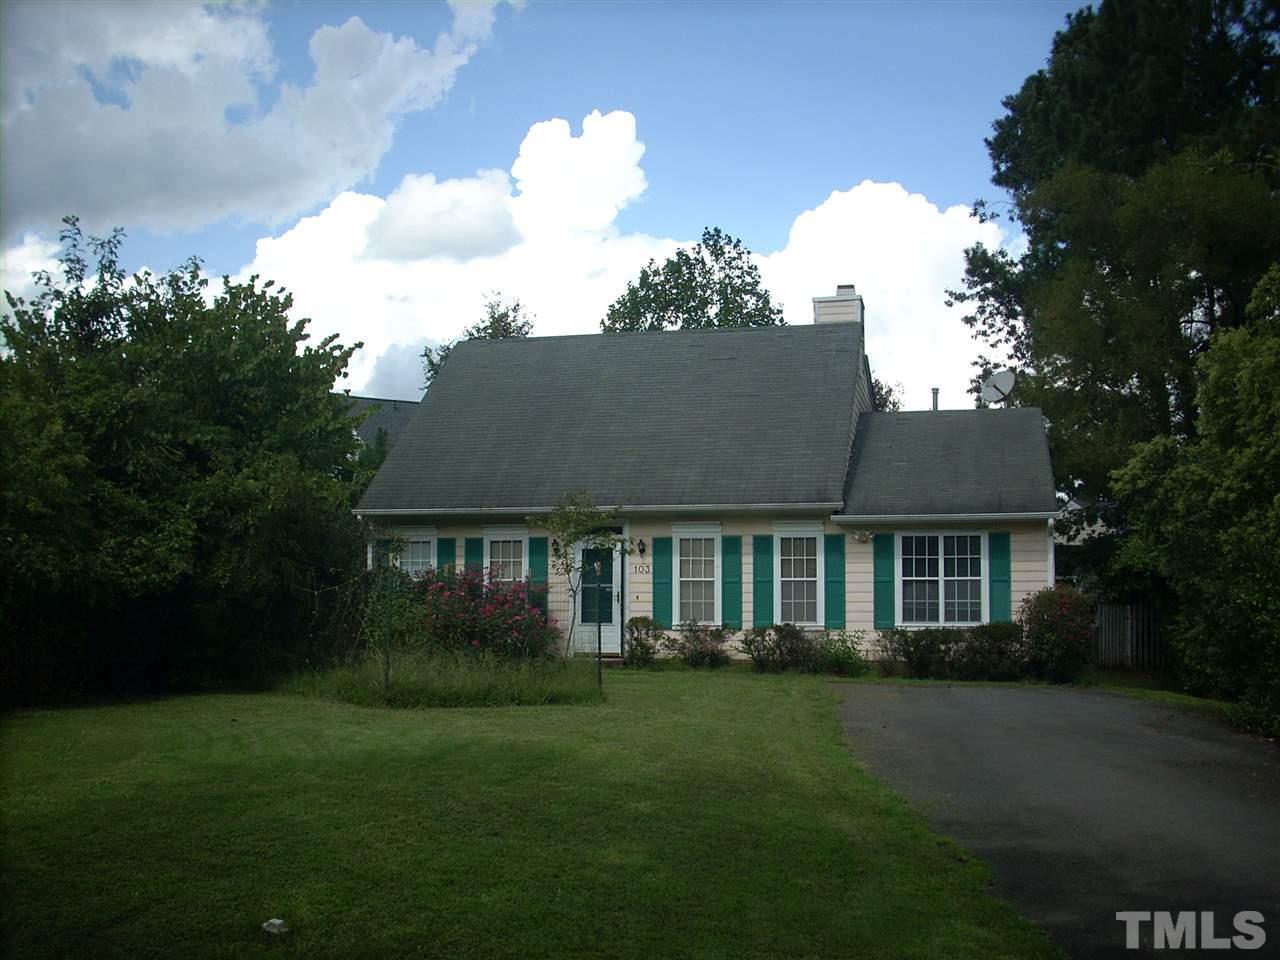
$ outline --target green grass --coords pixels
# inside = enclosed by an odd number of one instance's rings
[[[1230,721],[1234,705],[1228,702],[1195,696],[1178,692],[1147,687],[1130,687],[1112,684],[1102,684],[1098,688],[1106,692],[1178,708]]]
[[[383,691],[383,664],[378,656],[367,657],[349,665],[301,674],[286,681],[280,689],[284,692],[360,705],[422,708],[593,703],[603,700],[594,661],[552,659],[522,662],[490,657],[412,652],[394,654],[389,687]]]
[[[1172,690],[1173,679],[1169,675],[1162,673],[1114,668],[1103,669],[1095,667],[1088,667],[1079,681],[1084,685],[1110,688],[1164,690]]]
[[[1139,672],[1090,669],[1074,685],[1062,685],[1059,689],[1096,689],[1109,693],[1166,705],[1225,720],[1230,722],[1236,705],[1223,701],[1195,696],[1167,689],[1168,678],[1163,675]],[[1004,681],[900,678],[896,677],[882,677],[870,673],[864,676],[836,682],[890,685],[952,686],[1058,686],[1041,682],[1024,680]]]
[[[211,695],[107,707],[27,712],[5,717],[0,733],[4,760],[0,918],[10,952],[27,957],[81,956],[158,957],[704,957],[1026,958],[1060,956],[1041,932],[989,893],[989,871],[942,837],[851,760],[835,718],[835,690],[818,678],[725,671],[609,671],[604,705],[431,710],[372,709],[290,695]],[[285,917],[293,931],[273,942],[258,927],[268,917]]]

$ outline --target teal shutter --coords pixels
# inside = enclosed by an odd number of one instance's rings
[[[895,550],[893,533],[880,533],[874,535],[873,559],[873,592],[874,604],[873,621],[876,629],[889,629],[895,626]]]
[[[672,537],[654,537],[653,542],[652,558],[653,578],[653,618],[660,627],[670,628],[672,624]]]
[[[824,586],[825,628],[843,630],[846,624],[845,617],[845,536],[841,534],[826,534],[824,540]]]
[[[529,573],[531,598],[534,605],[546,613],[548,604],[548,537],[530,537],[528,542],[529,556]]]
[[[1008,622],[1012,621],[1011,602],[1011,562],[1010,535],[1006,532],[993,532],[988,535],[990,557],[989,564],[990,622]]]
[[[438,538],[437,543],[437,549],[436,566],[439,571],[446,572],[456,568],[456,538]]]
[[[773,578],[773,535],[754,535],[753,540],[753,625],[759,627],[772,625],[774,621]]]
[[[467,572],[481,572],[483,567],[483,559],[484,553],[483,540],[479,538],[466,538],[464,545],[464,562]]]
[[[722,612],[721,621],[724,626],[738,629],[742,628],[742,537],[736,536],[722,536],[722,579],[721,594]]]

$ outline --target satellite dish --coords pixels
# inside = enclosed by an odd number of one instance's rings
[[[1016,376],[1014,371],[1006,369],[995,373],[990,376],[983,382],[981,390],[981,398],[987,403],[997,403],[1007,400],[1016,382]]]

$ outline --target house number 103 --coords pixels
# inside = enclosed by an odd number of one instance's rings
[[[651,574],[651,564],[637,564],[632,566],[632,574]]]

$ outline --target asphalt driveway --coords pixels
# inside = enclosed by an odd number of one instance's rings
[[[842,720],[854,755],[931,820],[935,827],[993,866],[998,892],[1014,901],[1074,957],[1135,956],[1125,948],[1125,926],[1114,915],[1127,910],[1214,910],[1215,934],[1231,936],[1235,912],[1248,909],[1264,913],[1267,943],[1247,956],[1280,956],[1280,747],[1235,733],[1218,721],[1104,692],[1047,688],[856,684],[843,687]],[[1141,925],[1142,949],[1152,949],[1152,924]]]

